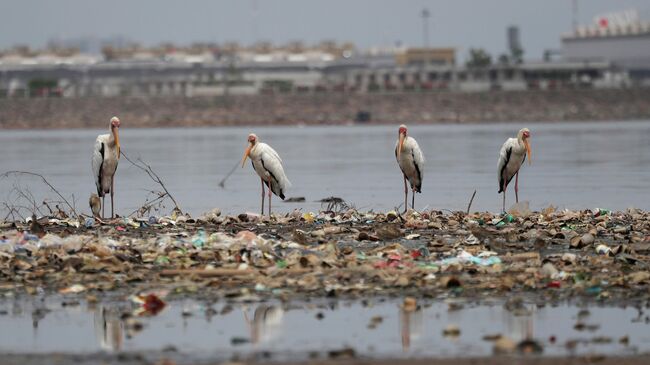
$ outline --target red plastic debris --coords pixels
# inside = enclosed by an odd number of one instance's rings
[[[144,302],[142,306],[145,312],[141,314],[154,315],[159,313],[166,305],[164,301],[154,294],[150,294],[143,298]]]
[[[552,281],[547,284],[547,288],[561,288],[561,282],[559,281]]]

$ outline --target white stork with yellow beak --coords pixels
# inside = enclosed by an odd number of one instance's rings
[[[526,154],[528,154],[529,165],[531,162],[531,148],[529,143],[530,133],[529,129],[523,128],[518,133],[516,138],[508,138],[501,148],[498,164],[499,193],[503,192],[503,210],[505,213],[506,188],[513,177],[515,177],[515,191],[516,201],[518,204],[518,176],[519,170],[526,158]]]
[[[111,197],[111,217],[114,218],[114,177],[118,164],[120,156],[119,129],[120,125],[120,121],[116,116],[110,119],[110,133],[98,136],[95,143],[92,161],[92,168],[97,189],[98,196],[102,198],[102,218],[104,218],[104,200],[105,194],[110,193]]]
[[[414,209],[414,200],[415,192],[421,193],[423,173],[424,159],[422,152],[416,140],[407,135],[407,127],[404,125],[400,125],[398,133],[398,140],[395,149],[395,153],[398,164],[404,176],[405,208],[405,213],[408,208],[407,200],[408,194],[407,179],[410,184],[412,192],[412,209]]]
[[[268,186],[268,196],[269,200],[268,209],[269,216],[271,216],[271,192],[278,196],[284,200],[285,198],[284,192],[291,184],[284,172],[282,165],[282,161],[278,153],[267,144],[259,142],[258,137],[254,134],[248,135],[248,145],[244,153],[242,161],[242,169],[247,158],[250,157],[254,169],[261,178],[262,192],[262,197],[261,214],[264,215],[264,185]]]

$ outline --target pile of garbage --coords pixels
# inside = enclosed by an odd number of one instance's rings
[[[633,209],[618,213],[602,209],[578,211],[558,211],[553,206],[536,213],[521,204],[506,214],[424,211],[375,213],[358,211],[306,213],[299,211],[271,217],[248,213],[225,217],[218,209],[196,218],[181,214],[143,219],[120,218],[107,222],[86,219],[30,218],[23,222],[0,222],[0,292],[20,293],[55,292],[73,294],[166,287],[171,294],[192,292],[219,297],[253,297],[303,295],[389,295],[393,293],[423,296],[456,295],[482,295],[488,293],[532,292],[555,296],[587,295],[602,298],[648,297],[650,280],[650,212]]]

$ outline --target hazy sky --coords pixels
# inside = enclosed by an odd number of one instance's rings
[[[423,39],[420,12],[423,7],[428,7],[431,13],[430,44],[434,46],[455,46],[463,57],[469,47],[483,47],[493,54],[502,53],[506,48],[505,27],[511,25],[520,25],[522,42],[528,58],[540,58],[544,49],[559,47],[559,35],[571,28],[572,0],[183,0],[0,0],[0,49],[17,44],[43,46],[51,37],[72,38],[87,36],[104,37],[120,35],[147,45],[168,41],[185,44],[197,41],[225,42],[234,40],[246,44],[262,39],[281,43],[293,40],[303,40],[310,43],[324,39],[351,41],[364,48],[374,45],[391,45],[398,41],[408,45],[422,45]],[[636,8],[646,19],[650,13],[650,0],[579,0],[579,21],[588,24],[597,13]]]

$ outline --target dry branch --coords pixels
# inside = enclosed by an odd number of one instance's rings
[[[8,171],[0,175],[0,179],[9,177],[11,175],[23,175],[34,176],[39,178],[53,191],[57,194],[63,203],[69,208],[71,213],[78,218],[79,215],[76,211],[73,205],[69,203],[67,199],[42,175],[37,173],[30,172],[24,171],[17,171]],[[34,205],[34,212],[38,209],[32,194],[27,195],[26,193],[19,189],[18,190],[19,194],[23,197],[29,201]]]
[[[120,152],[123,157],[134,166],[145,172],[153,181],[160,185],[160,186],[164,191],[164,195],[159,196],[156,200],[163,198],[164,196],[168,196],[175,206],[175,210],[182,211],[175,198],[172,196],[159,176],[151,167],[139,158],[136,163],[128,157],[121,148]],[[142,208],[138,209],[141,210]],[[144,205],[147,206],[147,204]]]
[[[477,191],[475,189],[474,191],[469,202],[466,212],[466,214],[469,214],[470,212],[471,206],[472,204]]]

